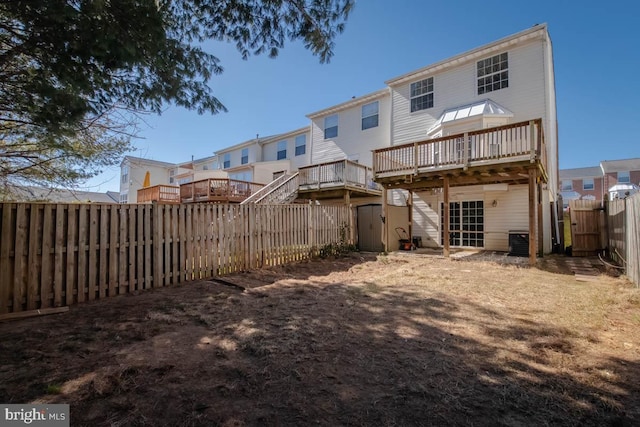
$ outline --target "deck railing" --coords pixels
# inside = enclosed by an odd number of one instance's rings
[[[261,189],[249,198],[242,202],[242,204],[254,203],[257,204],[280,204],[292,202],[296,197],[299,184],[298,183],[298,172],[291,174],[285,174],[280,176],[269,184]]]
[[[475,131],[379,149],[373,152],[373,168],[375,176],[414,173],[431,169],[466,167],[476,164],[498,163],[519,158],[540,161],[546,169],[546,152],[541,120],[535,120]]]
[[[150,187],[142,188],[137,191],[137,203],[147,203],[155,201],[162,203],[180,203],[180,188],[176,186],[164,185],[156,185]]]
[[[299,169],[299,187],[302,189],[316,189],[346,186],[359,187],[376,190],[380,189],[378,185],[373,181],[373,173],[372,168],[359,164],[349,160],[339,160],[341,161],[330,162],[308,166]]]
[[[210,201],[222,201],[241,202],[255,192],[264,186],[263,184],[231,179],[210,178],[180,185],[180,199],[182,203]]]

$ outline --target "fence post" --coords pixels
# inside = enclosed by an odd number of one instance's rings
[[[315,231],[313,219],[313,206],[311,200],[307,206],[308,212],[308,235],[309,255],[310,259],[313,255],[315,242]]]
[[[153,242],[152,262],[153,264],[153,277],[152,284],[153,288],[162,286],[162,274],[163,268],[162,261],[163,257],[162,244],[162,224],[160,210],[160,206],[155,200],[152,204],[153,230],[152,228]]]

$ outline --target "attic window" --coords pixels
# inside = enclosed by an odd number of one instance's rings
[[[479,95],[508,87],[508,55],[506,52],[477,62],[477,90]]]

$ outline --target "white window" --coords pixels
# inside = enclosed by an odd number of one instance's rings
[[[120,197],[119,201],[121,204],[125,204],[128,203],[128,193],[123,193],[119,195],[121,196]]]
[[[169,182],[170,184],[174,184],[175,182],[175,177],[176,171],[175,169],[171,169],[169,172]]]
[[[295,138],[295,156],[305,155],[306,151],[306,135],[300,135]]]
[[[495,56],[481,60],[477,62],[477,91],[478,95],[494,91],[508,87],[508,55],[506,52]]]
[[[630,172],[628,171],[622,171],[617,173],[618,181],[620,183],[630,183]]]
[[[562,180],[561,187],[561,191],[571,191],[573,190],[572,181],[573,180]]]
[[[223,168],[229,168],[231,165],[230,157],[230,153],[225,153],[223,157]]]
[[[379,123],[379,115],[378,117],[379,109],[379,101],[374,102],[369,104],[362,105],[362,130],[377,127]]]
[[[433,77],[412,83],[410,88],[411,92],[411,112],[413,112],[433,107],[434,99],[433,89],[434,91]]]
[[[594,179],[592,178],[586,178],[582,180],[583,188],[583,190],[593,190],[594,188]]]
[[[325,117],[324,122],[324,139],[334,138],[338,136],[338,114]]]
[[[277,143],[277,160],[287,159],[287,142],[288,141],[284,140]]]
[[[241,154],[241,164],[246,164],[248,163],[249,155],[249,149],[247,148],[243,148]]]
[[[130,166],[126,165],[121,168],[121,183],[123,184],[127,184],[129,181],[129,167]]]

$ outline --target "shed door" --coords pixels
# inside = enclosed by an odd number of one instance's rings
[[[358,246],[361,251],[380,252],[384,251],[384,247],[382,241],[382,220],[381,222],[382,209],[382,205],[366,205],[357,207],[358,239]]]

